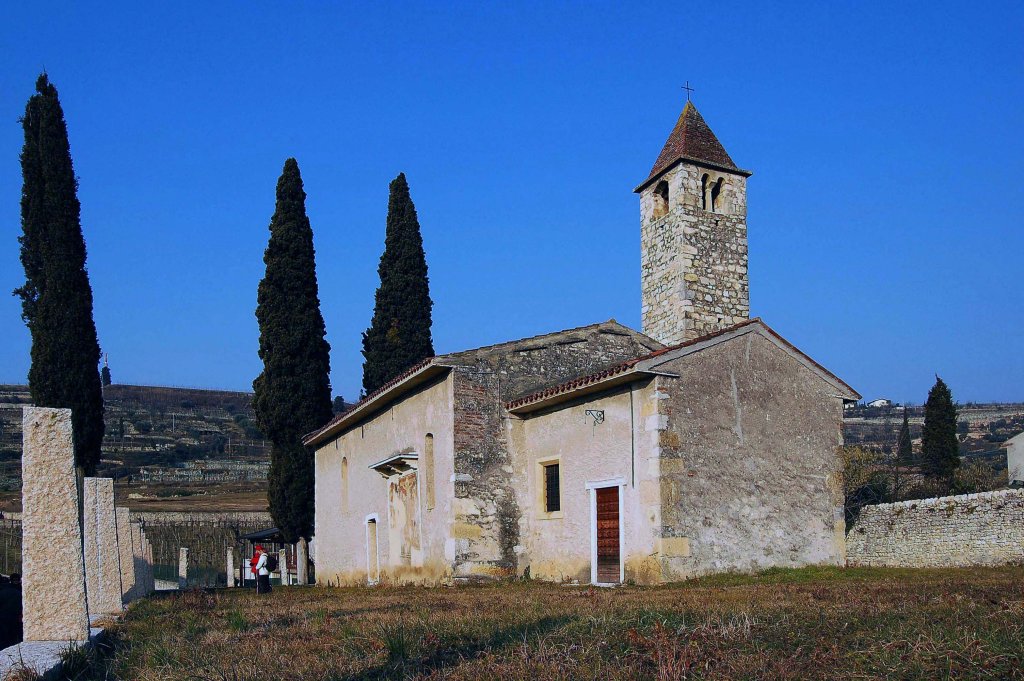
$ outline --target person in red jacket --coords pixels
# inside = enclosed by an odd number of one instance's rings
[[[262,545],[256,545],[253,556],[250,561],[250,566],[253,573],[256,577],[257,594],[268,593],[271,591],[269,576],[269,571],[267,567],[267,555],[264,551]]]

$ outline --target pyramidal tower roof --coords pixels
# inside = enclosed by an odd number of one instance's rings
[[[688,100],[657,159],[648,177],[635,191],[640,191],[658,176],[681,160],[694,161],[747,176],[752,173],[738,168],[692,102]]]

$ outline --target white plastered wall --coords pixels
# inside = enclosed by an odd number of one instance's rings
[[[318,583],[358,584],[367,582],[367,542],[366,519],[376,513],[380,576],[384,583],[433,582],[444,580],[451,569],[443,553],[451,527],[453,487],[452,381],[450,375],[407,396],[337,438],[318,447],[315,456],[315,532],[317,548],[316,569]],[[413,452],[422,457],[427,433],[433,434],[435,502],[434,509],[426,509],[425,471],[419,469],[420,551],[412,566],[401,565],[397,547],[392,547],[389,529],[388,481],[369,466],[398,453]],[[347,502],[342,491],[342,458],[348,463]]]
[[[588,483],[621,480],[622,559],[626,581],[650,583],[659,581],[653,529],[659,521],[660,507],[657,474],[657,424],[648,417],[656,412],[653,384],[649,382],[620,387],[616,392],[577,402],[567,403],[542,414],[509,421],[517,501],[521,509],[519,568],[529,565],[531,577],[556,581],[591,582],[592,554],[592,505]],[[560,469],[561,511],[556,514],[544,513],[540,464],[558,459]],[[603,412],[603,423],[594,423],[597,412]]]

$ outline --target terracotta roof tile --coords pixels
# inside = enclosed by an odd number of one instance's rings
[[[685,158],[705,162],[722,168],[739,170],[731,158],[696,108],[693,103],[688,101],[656,161],[647,179],[642,186],[674,164],[678,159]]]

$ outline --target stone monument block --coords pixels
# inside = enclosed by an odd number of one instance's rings
[[[288,572],[286,556],[286,550],[283,548],[279,550],[278,561],[279,572],[282,586],[288,586]]]
[[[145,562],[145,567],[146,591],[147,595],[155,592],[155,580],[153,556],[152,544],[145,535],[144,529],[142,535],[143,535]]]
[[[296,566],[297,574],[296,583],[299,585],[306,585],[309,583],[308,574],[308,545],[306,539],[300,538],[296,544]]]
[[[90,615],[119,613],[122,609],[122,588],[120,576],[120,565],[113,491],[113,480],[108,478],[84,478],[84,515],[85,535],[84,550],[87,591]]]
[[[23,410],[22,505],[22,561],[23,583],[22,592],[24,641],[83,641],[89,638],[89,616],[86,597],[85,571],[82,548],[82,529],[79,517],[79,498],[73,450],[71,410],[29,407]]]
[[[230,588],[235,587],[235,551],[234,547],[228,547],[226,554],[226,586]]]
[[[189,549],[185,547],[181,547],[179,551],[178,574],[178,583],[179,589],[184,589],[187,587],[188,565],[188,559]]]
[[[129,509],[125,507],[115,507],[115,517],[117,528],[117,538],[119,553],[121,585],[122,589],[122,602],[126,604],[137,597],[135,586],[136,581],[134,559],[135,552],[133,547],[132,528],[129,517]]]
[[[146,560],[143,533],[141,523],[134,520],[131,524],[131,534],[133,554],[133,572],[135,585],[134,594],[134,599],[148,595],[146,580]]]

